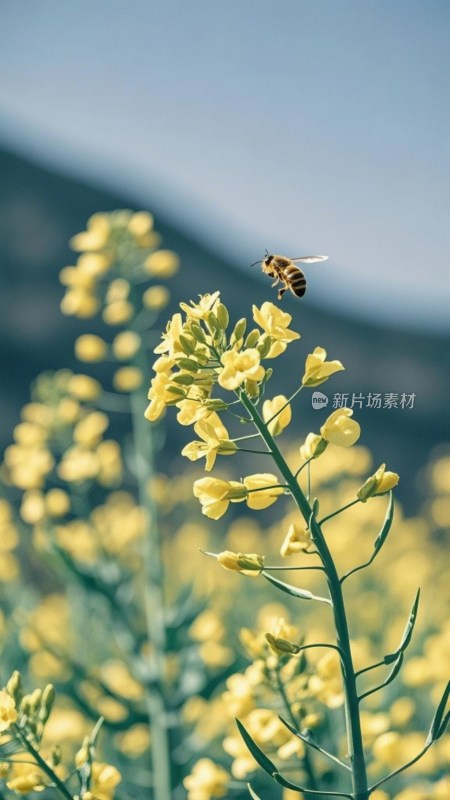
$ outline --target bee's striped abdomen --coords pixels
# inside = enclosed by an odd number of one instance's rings
[[[300,298],[305,294],[306,288],[306,279],[302,270],[298,266],[292,265],[284,269],[284,275],[286,282],[294,295]]]

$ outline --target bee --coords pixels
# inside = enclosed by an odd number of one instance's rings
[[[311,263],[320,262],[328,259],[328,256],[320,255],[307,256],[295,258],[289,258],[279,254],[269,254],[266,249],[266,254],[261,263],[262,272],[274,278],[273,288],[280,282],[284,285],[278,290],[278,299],[281,300],[288,288],[296,297],[301,298],[305,294],[306,288],[306,278],[301,268],[296,265],[297,262],[306,263]]]

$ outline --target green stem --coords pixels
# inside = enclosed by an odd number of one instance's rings
[[[141,390],[132,394],[131,400],[136,458],[136,470],[140,504],[146,509],[148,516],[148,532],[143,554],[144,604],[148,638],[153,645],[157,680],[153,686],[147,688],[146,697],[151,733],[152,770],[155,800],[172,800],[172,787],[168,717],[163,688],[164,683],[166,640],[165,621],[164,572],[161,553],[161,544],[158,531],[156,505],[149,491],[149,483],[154,474],[153,462],[152,434],[150,425],[144,417],[144,413],[147,401],[145,391]],[[136,365],[145,373],[147,367],[145,354],[141,353],[136,356]]]
[[[73,800],[73,797],[65,785],[59,778],[54,771],[41,756],[18,726],[14,725],[13,730],[25,749],[32,755],[37,764],[48,777],[66,800]]]
[[[250,414],[267,447],[271,450],[274,462],[288,485],[290,492],[306,523],[310,526],[313,539],[325,569],[330,597],[332,604],[338,645],[342,653],[341,664],[345,702],[345,711],[348,749],[352,770],[353,796],[354,800],[368,800],[369,795],[364,751],[363,747],[355,673],[351,652],[350,639],[342,588],[336,568],[319,523],[314,518],[312,509],[285,460],[275,441],[257,411],[243,391],[240,396],[244,407]]]
[[[279,664],[276,669],[276,674],[277,686],[282,700],[291,722],[296,729],[298,726],[298,721],[293,713],[280,673]],[[310,784],[310,788],[314,791],[318,788],[317,782],[311,758],[307,748],[305,746],[303,758],[302,758],[304,770]],[[305,800],[308,800],[308,792],[304,793]]]
[[[339,509],[331,514],[325,517],[317,523],[320,525],[322,525],[329,520],[351,507],[361,502],[358,497],[357,498]]]

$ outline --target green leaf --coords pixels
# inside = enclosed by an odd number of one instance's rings
[[[277,767],[265,755],[256,743],[243,725],[237,718],[236,723],[239,731],[248,749],[260,767],[272,778],[277,772]]]
[[[274,780],[279,784],[284,787],[290,789],[294,791],[302,792],[309,791],[293,783],[277,772],[273,776]]]
[[[395,652],[385,656],[383,660],[386,665],[393,663],[406,649],[410,643],[417,618],[420,598],[420,589],[418,589],[410,613],[402,638],[400,645]]]
[[[352,771],[350,767],[335,756],[324,749],[307,733],[302,732],[298,730],[285,719],[281,716],[279,716],[280,721],[287,727],[290,732],[302,741],[310,746],[342,767],[350,771]]]
[[[252,800],[261,800],[261,799],[254,791],[249,783],[247,783],[247,788],[251,797],[254,799]]]
[[[439,739],[444,733],[450,718],[450,711],[445,716],[445,711],[448,700],[450,696],[450,680],[447,684],[432,721],[426,743],[428,745]]]
[[[20,742],[14,739],[9,740],[11,741],[6,742],[0,746],[0,759],[6,759],[20,751],[23,751],[23,747]]]
[[[330,599],[315,595],[308,590],[300,589],[284,582],[263,571],[262,574],[268,581],[282,591],[294,597],[305,600],[314,600],[330,604]]]

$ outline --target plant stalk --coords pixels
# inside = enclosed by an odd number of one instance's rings
[[[151,427],[144,416],[147,401],[145,391],[141,389],[131,394],[131,402],[136,460],[136,471],[140,504],[146,509],[148,516],[148,531],[143,550],[144,604],[148,638],[153,646],[154,652],[153,656],[157,674],[155,683],[146,689],[146,697],[151,733],[152,772],[154,795],[154,800],[172,800],[172,782],[167,708],[164,693],[165,656],[166,646],[164,582],[164,571],[161,552],[161,544],[158,530],[156,505],[149,492],[149,483],[154,474],[153,463],[153,447]],[[144,362],[135,364],[145,373],[147,366],[145,358],[141,352],[135,359]]]
[[[359,712],[359,706],[355,674],[351,652],[350,639],[342,588],[335,565],[320,526],[314,518],[311,506],[293,475],[275,441],[255,407],[243,391],[240,398],[266,445],[270,450],[275,463],[287,484],[294,500],[308,525],[311,521],[311,533],[325,570],[334,617],[338,645],[341,651],[341,666],[344,690],[348,753],[350,760],[352,772],[353,800],[368,800],[369,794]]]

